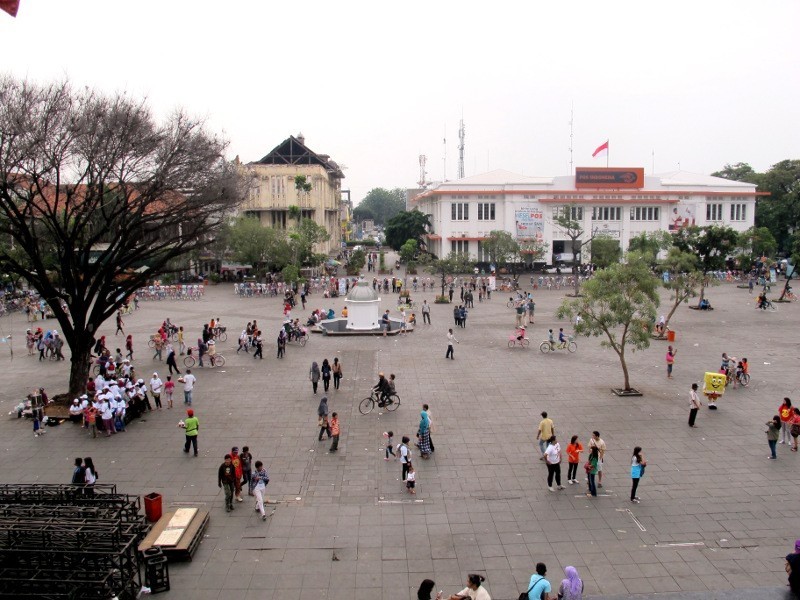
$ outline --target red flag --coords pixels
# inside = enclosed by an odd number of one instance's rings
[[[592,156],[593,158],[603,152],[608,152],[609,148],[609,141],[607,140],[606,142],[601,145],[593,152]]]
[[[0,0],[0,9],[6,12],[12,16],[12,17],[16,17],[19,6],[20,0]]]

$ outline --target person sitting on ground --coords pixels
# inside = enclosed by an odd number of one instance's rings
[[[658,320],[655,327],[655,331],[659,336],[663,336],[663,335],[665,331],[665,324],[666,320],[664,315],[661,315]]]
[[[414,313],[411,313],[408,323],[411,325],[415,325],[416,323],[416,318]]]
[[[698,303],[698,308],[701,310],[712,310],[712,308],[709,300],[705,298]]]

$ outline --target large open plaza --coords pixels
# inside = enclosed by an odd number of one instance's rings
[[[187,330],[187,343],[194,346],[203,324],[218,316],[230,335],[217,351],[227,359],[224,368],[198,369],[193,407],[200,423],[199,458],[182,452],[184,436],[177,422],[186,415],[179,383],[174,408],[149,413],[112,438],[95,438],[69,421],[34,438],[30,420],[7,416],[0,425],[5,447],[0,463],[1,481],[69,483],[74,457],[92,456],[102,483],[115,483],[123,494],[162,493],[165,509],[195,505],[210,510],[211,522],[192,562],[171,564],[171,598],[398,600],[413,597],[422,579],[431,578],[446,596],[462,589],[468,573],[482,573],[493,599],[515,599],[541,560],[555,589],[567,565],[575,566],[586,583],[585,595],[613,597],[654,592],[697,592],[708,598],[734,593],[780,599],[785,589],[784,560],[800,530],[796,475],[800,456],[779,444],[777,461],[768,460],[765,426],[785,396],[798,399],[798,305],[780,304],[777,311],[757,311],[749,291],[728,283],[706,290],[715,308],[711,313],[680,308],[670,324],[677,333],[674,378],[666,379],[665,340],[629,357],[632,383],[644,396],[620,399],[609,390],[623,383],[619,360],[596,339],[577,338],[578,352],[542,354],[537,348],[549,328],[570,327],[552,316],[568,290],[535,290],[536,324],[529,327],[531,349],[507,348],[515,319],[506,293],[498,292],[469,311],[466,328],[456,328],[455,360],[445,360],[448,328],[453,327],[452,305],[432,305],[432,325],[419,324],[411,334],[386,337],[312,337],[305,347],[290,342],[285,359],[277,360],[275,339],[283,318],[280,298],[237,298],[231,284],[208,287],[201,301],[149,301],[125,318],[125,333],[133,333],[137,375],[147,380],[155,370],[165,379],[168,370],[145,345],[148,337],[166,317]],[[551,494],[535,438],[541,411],[549,412],[563,448],[576,433],[586,447],[592,431],[599,430],[608,447],[600,496],[587,499],[584,469],[579,469],[580,483]],[[25,318],[20,313],[2,318],[3,337],[13,333],[13,360],[8,342],[1,347],[3,410],[6,414],[35,386],[56,394],[66,390],[68,362],[39,361],[24,350]],[[264,461],[270,475],[268,520],[262,522],[249,495],[226,514],[216,470],[231,447],[249,446],[255,459]],[[687,426],[690,385],[718,367],[722,352],[749,359],[752,380],[748,388],[727,390],[715,412],[702,407],[694,429]],[[423,402],[430,404],[435,452],[425,461],[412,446],[417,473],[416,496],[406,492],[399,462],[384,460],[384,431],[414,439]],[[328,392],[330,410],[338,412],[341,422],[339,453],[328,453],[330,441],[317,442],[317,406],[323,391],[314,396],[308,374],[311,362],[340,359],[344,375],[340,390]],[[380,371],[395,374],[402,405],[394,413],[359,414],[358,402],[368,394]],[[256,318],[266,339],[263,361],[235,351],[237,332]],[[649,465],[639,488],[640,504],[629,503],[631,453],[639,445]],[[314,308],[341,310],[346,300],[311,295],[306,309],[293,311],[303,322]],[[111,319],[101,331],[112,350],[125,344]],[[396,295],[383,294],[382,307],[394,310]],[[434,292],[418,292],[413,300],[433,302]]]

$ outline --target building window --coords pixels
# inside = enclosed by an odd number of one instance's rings
[[[451,240],[451,251],[456,253],[460,253],[469,254],[469,240]]]
[[[621,207],[616,207],[601,206],[597,207],[593,207],[592,214],[592,220],[611,221],[620,221],[622,217]]]
[[[630,221],[660,221],[660,207],[632,207],[630,210]]]
[[[747,204],[735,204],[730,204],[730,221],[743,221],[747,220],[746,213]]]
[[[478,214],[477,218],[480,222],[480,220],[495,220],[495,203],[478,203]]]
[[[723,217],[722,209],[723,205],[719,203],[706,204],[707,211],[706,218],[707,221],[721,221]]]
[[[464,221],[469,220],[469,204],[465,202],[466,203],[451,203],[451,220],[456,221]]]
[[[563,206],[561,207],[555,207],[553,210],[553,214],[554,218],[558,218],[564,216],[569,219],[575,221],[579,221],[583,220],[583,207],[577,206]]]

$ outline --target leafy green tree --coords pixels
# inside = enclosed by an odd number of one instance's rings
[[[697,297],[698,289],[702,288],[704,281],[703,273],[698,268],[698,259],[695,254],[683,251],[673,246],[665,260],[661,263],[662,269],[669,273],[669,279],[663,283],[664,287],[670,291],[670,298],[673,304],[665,320],[665,326],[668,326],[671,319],[681,304],[688,302],[689,298]]]
[[[786,277],[785,284],[781,294],[778,299],[780,301],[784,301],[787,293],[790,287],[790,281],[794,278],[798,278],[797,268],[800,267],[800,232],[795,232],[791,238],[792,242],[790,260],[790,264],[787,269],[788,274]]]
[[[546,256],[550,249],[548,245],[542,241],[532,240],[523,240],[518,242],[519,244],[519,251],[521,259],[525,262],[528,262],[532,265],[541,261]]]
[[[752,183],[758,185],[762,183],[763,174],[757,172],[747,163],[739,163],[732,165],[727,163],[721,171],[713,172],[711,176],[724,178],[729,180]]]
[[[204,122],[179,111],[160,123],[147,105],[123,93],[108,97],[88,89],[76,90],[67,82],[42,85],[0,76],[0,241],[0,270],[22,277],[48,302],[71,353],[69,392],[72,398],[85,390],[94,338],[99,328],[137,290],[149,280],[174,270],[183,259],[207,247],[244,194],[245,186],[236,168],[225,159],[226,144],[206,130]]]
[[[766,227],[771,231],[777,242],[779,251],[788,255],[792,250],[792,232],[800,231],[800,160],[784,160],[772,166],[764,175],[759,187],[763,191],[768,192],[769,196],[759,199],[756,207],[755,226],[760,227]]]
[[[312,184],[308,181],[306,175],[296,175],[294,178],[295,189],[297,192],[298,198],[308,199],[313,188]]]
[[[673,245],[673,236],[669,232],[663,231],[657,231],[655,232],[644,232],[631,238],[629,242],[628,251],[642,255],[652,267],[658,263],[658,255],[663,251],[669,250]]]
[[[624,378],[623,391],[632,391],[626,359],[626,352],[649,348],[659,300],[657,279],[653,276],[647,263],[641,256],[629,255],[627,262],[614,264],[608,268],[599,271],[583,285],[583,296],[564,301],[556,312],[557,318],[573,320],[580,315],[574,331],[580,335],[597,337],[602,336],[601,345],[612,349],[619,358]]]
[[[577,273],[581,266],[581,251],[584,245],[591,243],[597,232],[593,232],[587,238],[582,221],[572,218],[578,209],[577,205],[573,203],[565,208],[554,220],[555,223],[570,240],[571,253],[573,254],[573,273]],[[578,297],[580,289],[580,277],[574,277],[574,295]]]
[[[283,231],[263,226],[257,218],[242,216],[227,226],[224,236],[227,246],[231,251],[235,260],[240,263],[251,264],[256,271],[261,272],[268,265],[276,266],[280,268],[288,262],[285,239]]]
[[[674,233],[674,243],[681,251],[695,254],[699,260],[698,266],[704,277],[704,283],[709,283],[711,280],[709,272],[726,269],[726,259],[733,255],[739,243],[739,233],[729,227],[717,226],[695,227],[697,226],[682,229]],[[704,299],[705,285],[701,286],[700,303]]]
[[[468,272],[472,270],[473,264],[470,260],[468,255],[464,253],[452,252],[442,259],[428,257],[426,260],[426,271],[440,278],[441,296],[446,298],[445,289],[447,285],[447,277]]]
[[[385,228],[385,242],[388,246],[397,251],[410,239],[416,240],[420,247],[425,246],[422,237],[431,225],[428,216],[417,210],[412,210],[399,213],[390,219]]]
[[[518,282],[522,261],[520,254],[521,247],[517,241],[510,233],[500,230],[492,230],[482,244],[483,250],[489,257],[490,262],[494,264],[498,269],[506,269],[512,276],[514,283]]]
[[[351,253],[346,266],[347,274],[351,276],[355,276],[360,274],[366,262],[366,255],[364,250],[360,249]]]
[[[752,227],[739,235],[739,246],[742,252],[740,254],[740,267],[742,271],[749,271],[753,264],[760,261],[763,256],[767,258],[766,264],[762,265],[763,270],[767,268],[771,262],[777,250],[777,242],[769,229],[765,227]]]
[[[356,220],[373,219],[377,225],[386,225],[392,217],[406,210],[406,194],[403,189],[397,188],[390,190],[382,188],[373,188],[365,197],[353,210]]]
[[[291,284],[302,281],[302,278],[300,276],[300,271],[298,267],[294,265],[286,265],[281,272],[283,279],[286,283]]]
[[[289,233],[289,244],[295,264],[299,264],[313,266],[320,264],[325,258],[325,254],[314,254],[314,245],[325,242],[330,239],[330,235],[324,227],[317,224],[313,219],[305,218],[301,220],[296,228]]]
[[[409,265],[413,262],[418,250],[418,246],[417,241],[413,239],[409,239],[404,243],[399,252],[401,261]]]
[[[619,241],[613,238],[599,234],[591,243],[591,250],[592,262],[602,269],[606,268],[620,261],[622,253],[620,246]]]

